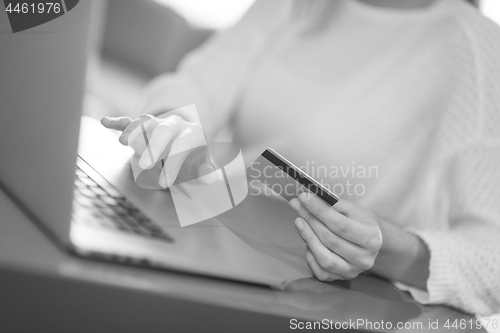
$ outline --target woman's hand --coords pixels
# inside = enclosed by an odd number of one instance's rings
[[[195,147],[200,146],[200,140],[204,140],[203,132],[200,125],[194,122],[189,121],[176,114],[166,114],[160,117],[156,117],[149,115],[142,115],[138,118],[134,120],[128,117],[120,117],[114,118],[106,117],[101,120],[102,125],[111,129],[122,131],[118,141],[122,144],[131,146],[139,157],[139,165],[142,169],[147,170],[153,168],[158,161],[167,151],[175,151],[174,156],[170,155],[165,161],[158,182],[160,186],[166,188],[172,185],[177,177],[184,162],[191,151],[190,147]],[[203,160],[195,164],[199,175],[205,175],[210,173],[214,168],[207,151],[207,155],[203,156]],[[203,180],[208,183],[218,180],[204,177]],[[144,134],[148,137],[147,144],[144,138]],[[214,177],[217,178],[217,173],[213,173]]]
[[[301,216],[295,220],[295,225],[300,235],[307,245],[306,259],[315,277],[322,281],[327,281],[351,279],[363,272],[372,268],[378,253],[382,246],[382,234],[374,214],[365,209],[345,200],[339,201],[335,206],[331,207],[314,195],[304,192],[299,195],[298,199],[294,198],[288,204]]]

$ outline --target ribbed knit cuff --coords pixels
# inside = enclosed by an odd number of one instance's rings
[[[447,237],[443,234],[434,232],[430,233],[423,232],[407,229],[407,231],[417,236],[428,246],[430,253],[429,277],[427,281],[427,290],[425,290],[398,282],[395,283],[395,286],[400,289],[409,292],[416,301],[422,304],[436,304],[445,303],[457,306],[457,275],[454,271],[453,261],[456,260],[456,255],[453,250],[446,241]]]

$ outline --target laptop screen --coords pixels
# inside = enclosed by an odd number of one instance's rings
[[[47,18],[47,22],[29,28],[19,21],[25,19],[29,13],[17,12],[10,13],[1,6],[0,15],[0,99],[1,103],[0,140],[0,187],[32,217],[41,222],[61,240],[68,242],[69,235],[71,206],[79,126],[83,97],[89,28],[91,1],[72,1],[70,8],[61,6],[57,15]],[[26,29],[15,33],[20,27]],[[59,1],[60,6],[68,3]]]

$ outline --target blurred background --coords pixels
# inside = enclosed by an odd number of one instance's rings
[[[95,1],[91,54],[88,68],[84,114],[97,118],[120,115],[136,116],[140,113],[138,109],[140,92],[152,78],[162,73],[175,71],[177,65],[184,55],[201,44],[214,32],[229,28],[241,18],[255,0],[108,0],[104,1]],[[478,5],[483,13],[500,24],[500,0],[481,0]]]

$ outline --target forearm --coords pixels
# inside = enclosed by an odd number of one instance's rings
[[[379,225],[383,236],[383,244],[371,272],[386,278],[418,287],[426,290],[426,283],[429,276],[429,270],[430,252],[425,243],[418,237],[405,231],[399,227],[385,221],[379,221]]]

